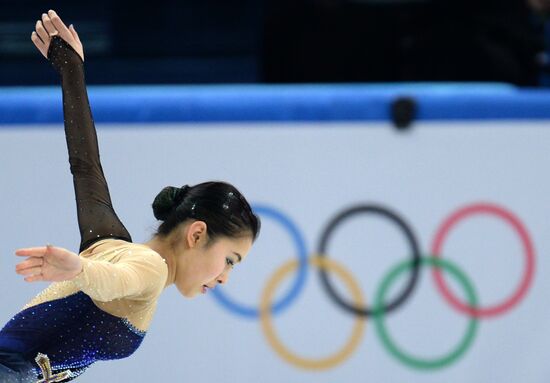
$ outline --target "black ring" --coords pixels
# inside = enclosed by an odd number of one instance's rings
[[[412,250],[413,265],[412,265],[410,277],[403,291],[392,301],[384,305],[382,309],[385,313],[391,312],[404,302],[407,297],[411,294],[417,283],[420,270],[420,253],[418,243],[410,227],[400,216],[386,208],[376,205],[371,204],[367,205],[357,205],[349,208],[338,214],[329,221],[322,234],[318,250],[319,256],[323,257],[327,256],[327,243],[336,227],[346,219],[354,215],[362,213],[372,213],[384,216],[394,223],[403,231]],[[348,303],[339,296],[329,280],[327,272],[320,268],[319,271],[323,287],[328,291],[330,297],[341,307],[347,311],[357,315],[365,316],[365,317],[379,314],[379,312],[367,307],[358,307]]]

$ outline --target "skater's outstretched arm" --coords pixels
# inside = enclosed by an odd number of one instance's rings
[[[32,33],[31,39],[40,52],[49,60],[60,75],[62,84],[64,123],[70,165],[76,196],[78,220],[81,235],[80,252],[98,240],[109,238],[121,239],[131,242],[130,235],[117,216],[113,208],[106,180],[101,165],[97,138],[85,84],[83,46],[76,31],[72,25],[68,28],[54,11],[42,14],[42,19],[36,22],[36,31]]]

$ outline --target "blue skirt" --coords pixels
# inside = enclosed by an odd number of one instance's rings
[[[38,378],[34,370],[34,365],[23,357],[21,354],[0,350],[0,382],[5,383],[36,383]]]

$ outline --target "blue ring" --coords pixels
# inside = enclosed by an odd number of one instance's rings
[[[305,283],[308,265],[307,260],[307,250],[304,239],[296,225],[286,216],[282,213],[274,208],[266,205],[254,205],[253,210],[256,214],[270,218],[280,223],[290,234],[294,244],[298,250],[299,266],[296,278],[288,294],[272,306],[272,314],[277,314],[291,304],[298,295]],[[249,318],[259,318],[259,309],[234,302],[223,293],[220,288],[212,290],[214,298],[225,308],[241,316]]]

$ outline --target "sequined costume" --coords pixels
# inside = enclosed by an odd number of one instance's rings
[[[169,270],[163,258],[145,245],[131,243],[131,237],[114,212],[100,162],[97,139],[85,85],[83,62],[78,54],[61,38],[53,37],[47,56],[61,77],[65,131],[76,196],[79,227],[81,235],[80,254],[84,270],[72,280],[53,283],[23,307],[0,331],[0,383],[35,382],[43,377],[35,361],[38,353],[47,354],[54,374],[71,369],[71,376],[62,382],[71,381],[96,361],[124,358],[132,354],[141,344],[154,314],[158,298],[166,285]]]

